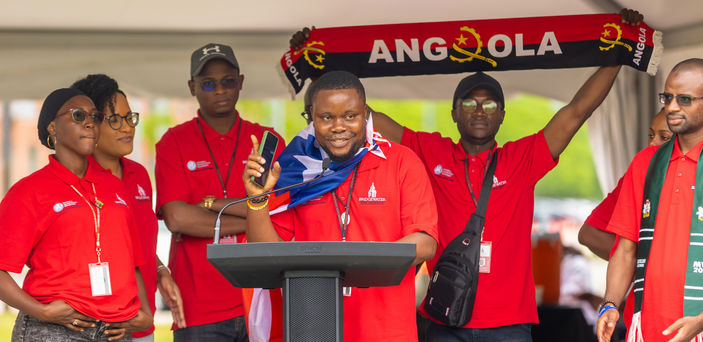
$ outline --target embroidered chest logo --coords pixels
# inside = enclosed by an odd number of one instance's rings
[[[643,216],[643,218],[648,218],[650,214],[651,206],[649,199],[646,199],[645,203],[644,203],[642,212]]]
[[[445,168],[440,164],[438,164],[434,169],[434,174],[437,176],[450,180],[454,181],[454,173],[450,170],[446,168]]]
[[[114,202],[118,204],[125,205],[123,206],[129,207],[127,203],[116,193],[115,196],[116,196],[116,200]]]
[[[210,168],[212,163],[209,161],[195,161],[191,160],[186,163],[186,165],[187,169],[191,171],[197,171]]]
[[[507,182],[506,180],[499,181],[497,177],[494,174],[493,179],[493,183],[492,188],[495,188],[504,186]]]
[[[367,197],[359,197],[359,202],[362,204],[382,204],[386,202],[386,198],[384,197],[379,197],[374,183],[373,181],[367,193]]]
[[[69,209],[73,207],[77,206],[78,203],[75,201],[66,201],[62,202],[54,203],[53,208],[54,212],[59,213],[66,209]]]
[[[135,199],[141,201],[150,201],[150,197],[146,192],[143,187],[141,187],[138,183],[137,186],[137,190],[138,194],[136,196],[135,194]]]

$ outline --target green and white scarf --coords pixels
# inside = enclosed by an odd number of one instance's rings
[[[634,314],[627,341],[642,341],[641,324],[641,316],[646,269],[652,243],[660,198],[672,153],[676,143],[677,139],[672,139],[658,149],[651,160],[647,172],[644,187],[641,224],[639,233],[634,283],[633,288],[635,301]],[[695,191],[690,228],[690,234],[684,293],[683,316],[695,316],[703,312],[703,195],[702,191]],[[697,165],[695,189],[703,189],[703,157],[699,157]],[[664,221],[659,229],[682,229],[679,227],[665,227]],[[692,341],[703,341],[702,337],[698,334]]]

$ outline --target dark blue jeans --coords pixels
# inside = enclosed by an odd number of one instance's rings
[[[429,327],[427,335],[429,342],[522,342],[532,342],[531,331],[531,324],[521,324],[498,327],[494,328],[476,329],[453,328],[432,322]]]
[[[207,324],[188,327],[181,329],[174,330],[174,342],[212,341],[213,342],[249,342],[245,323],[244,316],[240,316],[228,320]]]
[[[75,332],[61,325],[41,321],[20,311],[15,322],[12,334],[11,342],[44,342],[48,341],[53,342],[106,342],[109,336],[104,335],[105,323],[101,321],[96,323],[96,327],[86,328],[81,332]],[[120,342],[132,341],[131,334],[127,334],[122,339],[116,340]]]

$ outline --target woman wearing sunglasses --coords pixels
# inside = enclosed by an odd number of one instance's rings
[[[146,300],[143,282],[137,266],[143,263],[141,247],[135,236],[136,223],[128,204],[122,199],[127,197],[123,185],[92,158],[104,115],[96,109],[92,101],[79,90],[66,88],[54,91],[44,100],[37,126],[41,143],[56,152],[49,157],[48,165],[17,182],[7,193],[0,204],[0,300],[20,310],[12,334],[12,341],[131,341],[130,331],[146,329],[154,322]],[[21,289],[7,272],[20,272],[25,264],[30,268]]]
[[[100,133],[93,156],[98,163],[122,181],[126,189],[137,224],[138,237],[142,245],[145,264],[140,269],[145,284],[148,303],[153,313],[155,309],[155,293],[158,286],[163,297],[171,309],[174,321],[178,326],[185,327],[185,319],[183,315],[182,302],[179,290],[172,277],[169,270],[156,255],[158,227],[157,218],[153,211],[151,181],[145,168],[140,164],[124,157],[132,152],[136,125],[139,123],[139,114],[131,110],[125,94],[119,87],[115,80],[103,74],[94,74],[77,81],[71,87],[81,90],[92,99],[99,111],[106,113],[105,119],[101,126]],[[135,332],[132,335],[135,341],[154,341],[152,325],[148,330]]]

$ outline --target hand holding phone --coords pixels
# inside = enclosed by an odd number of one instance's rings
[[[270,170],[277,146],[278,142],[278,137],[274,134],[269,131],[265,131],[261,142],[259,146],[258,154],[264,158],[266,162],[261,166],[264,168],[264,172],[262,172],[260,177],[251,177],[252,182],[263,188],[266,182]]]

